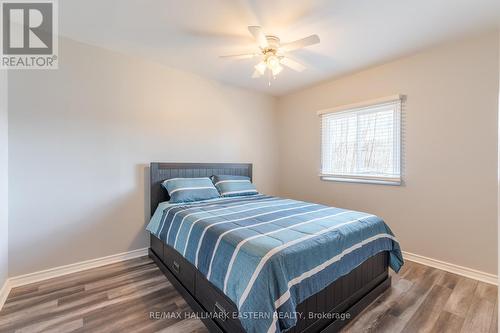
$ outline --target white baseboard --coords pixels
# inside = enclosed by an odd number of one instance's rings
[[[12,288],[60,276],[73,273],[114,263],[147,255],[148,248],[139,249],[117,254],[99,258],[84,261],[72,264],[57,267],[45,270],[27,274],[9,278],[10,287]]]
[[[495,285],[498,285],[498,276],[493,274],[488,273],[446,262],[403,251],[403,259],[414,262],[442,270],[476,280]]]
[[[1,310],[10,291],[13,288],[44,280],[61,276],[86,270],[135,258],[147,255],[148,253],[148,247],[117,254],[99,258],[84,261],[72,264],[57,267],[45,270],[9,278],[0,291],[0,310]]]
[[[11,289],[10,285],[9,284],[9,280],[7,279],[4,283],[0,290],[0,310],[1,310],[6,300]]]
[[[67,265],[49,269],[33,273],[18,276],[7,279],[0,291],[0,311],[10,291],[13,288],[48,279],[60,276],[106,265],[147,255],[149,248],[144,248],[126,252]],[[453,264],[411,253],[407,252],[403,252],[404,259],[446,271],[463,276],[491,284],[498,285],[498,279],[497,275],[492,274]]]

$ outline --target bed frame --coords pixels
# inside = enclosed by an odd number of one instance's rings
[[[388,252],[382,252],[367,260],[348,274],[338,279],[321,291],[305,300],[297,306],[297,312],[304,314],[294,327],[287,332],[293,333],[304,332],[310,333],[323,332],[337,332],[358,314],[390,286],[391,279],[388,273]],[[174,249],[151,234],[149,255],[191,307],[193,311],[197,313],[211,332],[245,332],[238,319],[233,318],[232,314],[237,313],[237,307],[231,300],[209,281],[188,261]],[[150,186],[151,214],[153,214],[159,203],[169,199],[167,191],[162,188],[161,183],[166,179],[178,177],[202,177],[216,174],[237,175],[252,177],[252,164],[204,163],[151,163],[150,170],[151,181]],[[322,314],[310,316],[312,314]]]

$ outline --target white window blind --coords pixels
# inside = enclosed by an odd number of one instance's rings
[[[387,98],[372,102],[363,103],[344,108],[320,112],[321,122],[321,176],[326,179],[381,183],[400,184],[401,180],[400,170],[401,130],[401,98]]]

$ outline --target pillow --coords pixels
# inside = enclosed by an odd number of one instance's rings
[[[170,198],[170,203],[189,202],[210,199],[221,197],[220,196],[217,190],[214,186],[211,180],[207,176],[202,178],[174,178],[165,180],[162,184],[164,188],[168,191]]]
[[[249,177],[242,176],[222,175],[215,175],[211,177],[215,186],[219,192],[223,197],[240,196],[252,195],[259,194],[255,187],[251,182]]]

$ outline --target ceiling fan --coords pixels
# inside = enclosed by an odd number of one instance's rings
[[[295,41],[282,44],[279,38],[273,35],[265,35],[260,26],[249,26],[248,29],[257,42],[260,49],[260,51],[256,53],[252,53],[222,56],[220,58],[245,59],[256,57],[260,57],[261,61],[256,65],[252,78],[262,77],[268,70],[269,76],[274,78],[283,70],[283,66],[287,67],[298,72],[302,72],[305,68],[305,66],[285,56],[285,53],[291,51],[303,48],[320,42],[319,36],[315,34]]]

